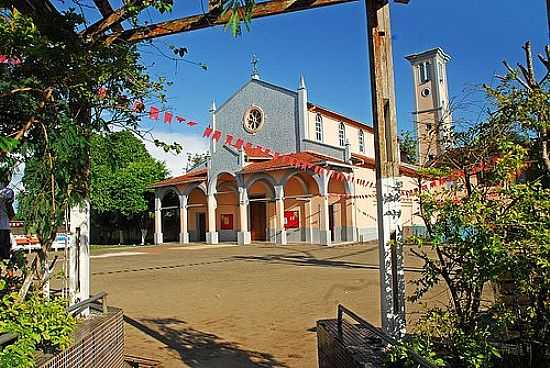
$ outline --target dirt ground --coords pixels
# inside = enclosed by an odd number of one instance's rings
[[[92,292],[108,291],[110,304],[122,308],[126,317],[125,333],[127,354],[161,360],[164,367],[217,367],[232,368],[263,367],[317,367],[316,320],[335,317],[337,306],[340,302],[375,324],[379,324],[378,250],[374,244],[329,247],[293,245],[279,247],[263,245],[241,246],[188,246],[166,245],[158,247],[142,247],[93,251],[92,264]],[[407,279],[418,277],[417,262],[407,259]],[[419,306],[408,304],[408,312],[414,313]]]

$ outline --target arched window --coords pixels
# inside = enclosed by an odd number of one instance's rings
[[[323,120],[321,114],[318,113],[316,116],[315,126],[316,140],[322,142],[323,140]]]
[[[363,130],[359,130],[358,142],[359,144],[359,150],[360,152],[364,152],[365,151],[364,140],[364,134]]]
[[[339,137],[339,145],[343,147],[344,146],[345,146],[346,135],[345,132],[345,125],[342,123],[340,123],[339,126],[339,133],[338,131]]]
[[[431,63],[429,62],[424,62],[426,63],[422,63],[419,65],[420,71],[420,82],[423,83],[428,81],[431,80],[431,71],[432,73],[431,67]]]

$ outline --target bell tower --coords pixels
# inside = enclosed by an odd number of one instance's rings
[[[447,73],[447,64],[450,58],[440,47],[417,54],[410,55],[405,58],[412,64],[415,99],[415,107],[413,115],[416,131],[418,164],[423,165],[429,162],[443,152],[451,143],[452,116],[449,106],[449,99]]]

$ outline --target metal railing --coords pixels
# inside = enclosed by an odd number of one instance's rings
[[[388,335],[375,326],[365,320],[352,311],[342,305],[338,304],[338,309],[337,322],[338,338],[343,341],[343,320],[344,314],[350,317],[362,327],[366,328],[371,333],[389,345],[396,346],[400,345],[399,341]],[[408,351],[413,360],[420,365],[418,367],[427,368],[437,368],[436,366],[425,358],[419,355],[415,352],[409,349]]]
[[[74,304],[65,308],[66,312],[70,314],[75,314],[79,313],[87,308],[95,309],[103,313],[108,313],[107,296],[107,292],[101,292],[83,301]],[[0,346],[7,344],[16,339],[19,335],[11,333],[8,333],[0,335]],[[96,302],[101,301],[101,304]]]

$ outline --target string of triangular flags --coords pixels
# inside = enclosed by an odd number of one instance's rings
[[[224,145],[230,145],[234,147],[238,150],[244,149],[249,150],[255,149],[264,154],[270,155],[275,159],[279,159],[298,169],[305,171],[310,170],[318,174],[326,173],[330,177],[336,180],[341,181],[355,182],[359,186],[370,188],[376,188],[375,182],[355,177],[341,172],[315,165],[305,161],[297,159],[286,154],[278,152],[262,146],[253,144],[231,134],[223,132],[219,130],[215,130],[209,126],[205,126],[201,137],[211,139],[216,144],[224,138]],[[161,111],[156,105],[150,105],[148,109],[142,101],[135,101],[132,106],[132,110],[137,113],[146,113],[151,120],[156,121],[162,120],[166,124],[171,124],[175,122],[191,127],[204,125],[194,120],[192,120],[170,111]],[[411,190],[401,190],[401,195],[410,196],[419,192],[418,188]],[[423,185],[422,190],[439,185],[439,180],[435,180]],[[98,91],[98,95],[105,97],[108,92],[106,88],[102,87]],[[368,198],[373,195],[365,195],[357,197]]]

